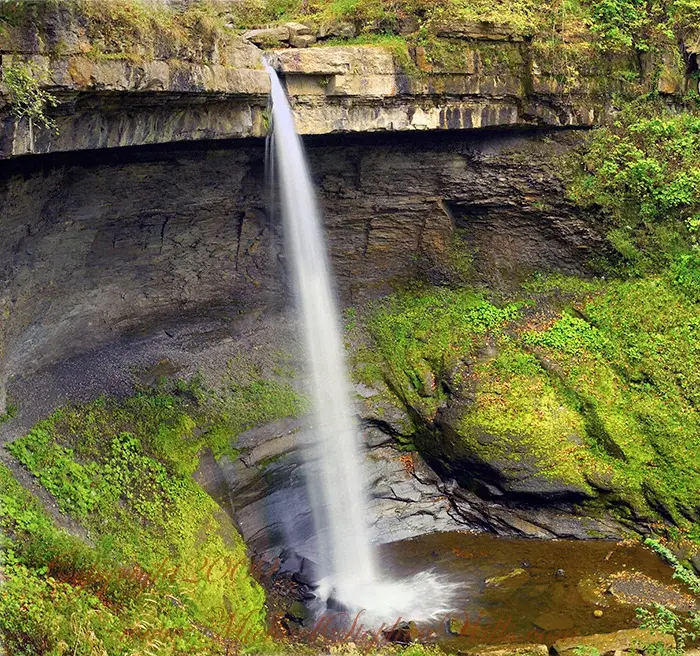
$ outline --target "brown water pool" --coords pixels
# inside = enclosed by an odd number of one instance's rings
[[[432,639],[451,651],[480,644],[498,644],[520,642],[536,642],[550,645],[560,638],[619,630],[636,626],[635,608],[650,595],[658,593],[676,601],[686,599],[681,586],[672,579],[672,570],[652,552],[638,544],[603,541],[573,541],[515,540],[463,533],[427,535],[413,540],[386,545],[381,548],[381,563],[384,571],[403,578],[430,568],[462,584],[456,606],[459,611],[420,628],[422,637],[433,633]]]

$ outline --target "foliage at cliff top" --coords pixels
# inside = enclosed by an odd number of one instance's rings
[[[76,28],[70,39],[80,35],[78,46],[80,53],[100,59],[130,59],[136,61],[155,59],[176,59],[195,62],[211,62],[221,43],[233,36],[233,31],[225,28],[226,22],[218,10],[218,3],[213,0],[191,3],[182,11],[176,11],[167,4],[137,0],[43,0],[36,2],[21,0],[0,0],[0,35],[8,41],[4,48],[12,45],[13,27],[32,33],[49,52],[60,55],[75,51],[76,43],[70,44],[63,40],[68,32],[54,29],[60,24],[64,30],[72,25]],[[218,53],[225,62],[225,54]]]
[[[36,501],[18,485],[8,470],[0,468],[1,494],[0,532],[4,535],[4,564],[7,581],[0,593],[0,629],[4,634],[10,654],[119,654],[150,650],[165,654],[220,653],[228,640],[252,646],[266,641],[264,593],[251,576],[244,544],[226,516],[192,478],[203,439],[193,436],[195,422],[182,399],[157,392],[143,393],[121,402],[103,398],[89,405],[58,412],[11,445],[10,450],[54,498],[60,510],[81,525],[92,547],[56,528]]]
[[[664,106],[661,102],[641,99],[626,106],[612,126],[597,130],[583,156],[576,160],[576,170],[570,186],[570,194],[573,200],[586,208],[602,210],[606,219],[608,240],[629,272],[642,273],[661,270],[668,266],[677,267],[678,283],[695,288],[695,294],[700,298],[700,281],[697,270],[700,222],[700,113],[697,98],[689,97],[687,110],[679,113]]]
[[[694,43],[699,38],[697,28],[700,18],[700,0],[663,0],[659,3],[640,0],[555,0],[543,3],[536,0],[506,0],[497,4],[483,0],[241,0],[235,3],[206,0],[186,3],[184,10],[142,0],[44,0],[38,3],[19,0],[1,0],[0,5],[0,34],[9,26],[28,25],[60,55],[66,47],[66,43],[54,43],[46,24],[74,20],[85,29],[88,55],[110,58],[176,58],[191,61],[211,61],[214,56],[222,56],[217,44],[239,31],[292,20],[328,26],[351,22],[358,36],[398,36],[410,45],[435,46],[436,37],[450,22],[471,21],[491,23],[505,27],[515,34],[538,37],[541,46],[557,47],[587,39],[606,51],[648,51],[663,43]],[[450,47],[450,38],[437,40],[444,47]]]
[[[694,31],[700,16],[700,3],[696,0],[668,0],[653,3],[640,0],[562,0],[543,3],[536,0],[507,0],[497,4],[482,0],[243,0],[239,16],[240,25],[249,26],[291,19],[305,19],[320,22],[337,20],[353,22],[360,32],[407,34],[415,31],[429,33],[438,29],[447,21],[462,20],[484,21],[509,26],[514,30],[527,35],[556,34],[557,38],[576,35],[590,30],[604,49],[636,48],[645,51],[659,41],[676,33],[683,37]]]
[[[584,490],[601,492],[618,514],[641,517],[663,516],[682,526],[700,517],[700,464],[695,456],[700,450],[700,312],[696,301],[670,273],[640,280],[587,283],[568,278],[539,283],[527,289],[528,305],[498,307],[463,290],[426,288],[407,293],[380,305],[369,318],[368,327],[378,351],[371,370],[384,376],[393,392],[430,428],[444,404],[457,402],[461,412],[457,427],[461,441],[453,457],[475,455],[485,462],[527,460],[535,463],[540,477],[571,483]]]

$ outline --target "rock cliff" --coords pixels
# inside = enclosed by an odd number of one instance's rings
[[[114,26],[61,5],[35,16],[3,24],[0,52],[2,70],[23,65],[56,102],[46,110],[56,129],[43,128],[18,111],[17,90],[8,84],[0,85],[0,157],[173,142],[263,136],[267,130],[266,110],[269,81],[261,63],[264,52],[255,43],[272,46],[266,56],[284,77],[295,107],[299,131],[304,134],[429,130],[461,130],[521,126],[589,126],[607,121],[614,110],[612,96],[656,89],[671,94],[683,91],[690,82],[665,53],[660,62],[638,61],[629,54],[603,55],[581,38],[563,55],[520,33],[487,23],[452,20],[437,31],[451,54],[436,62],[422,46],[399,52],[386,47],[349,45],[306,47],[318,38],[308,27],[294,23],[269,30],[257,30],[241,35],[234,30],[205,30],[200,21],[187,26],[189,37],[168,33],[142,35],[142,43],[123,44],[118,40],[129,26]]]
[[[128,334],[203,312],[237,313],[253,307],[277,307],[285,302],[284,259],[277,219],[270,215],[265,187],[263,142],[235,142],[213,146],[118,150],[22,158],[0,166],[0,192],[2,272],[0,349],[4,375],[25,374]],[[537,268],[577,272],[601,242],[591,224],[566,199],[558,171],[563,156],[581,140],[581,133],[489,134],[439,138],[428,135],[408,140],[351,138],[310,144],[310,156],[326,219],[332,261],[346,303],[388,291],[391,283],[428,275],[439,280],[451,258],[455,238],[470,241],[479,277],[501,287]]]

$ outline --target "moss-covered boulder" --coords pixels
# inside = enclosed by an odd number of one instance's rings
[[[545,504],[555,501],[578,504],[592,512],[602,509],[638,525],[657,516],[681,525],[698,519],[700,491],[699,430],[697,383],[700,313],[696,304],[666,276],[628,282],[593,283],[571,278],[538,283],[523,292],[524,302],[496,305],[467,291],[425,288],[398,296],[377,309],[367,324],[380,353],[373,365],[408,410],[415,422],[414,445],[443,473],[482,496]],[[425,379],[435,381],[426,394]]]

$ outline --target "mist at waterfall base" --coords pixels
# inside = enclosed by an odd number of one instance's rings
[[[280,194],[286,247],[292,272],[307,353],[315,420],[312,440],[304,449],[307,485],[319,544],[321,576],[315,595],[324,604],[332,598],[334,608],[343,608],[352,616],[363,610],[362,621],[366,626],[393,623],[398,617],[419,622],[443,616],[452,610],[456,585],[431,572],[422,572],[409,579],[391,580],[381,576],[367,525],[367,504],[362,451],[351,399],[351,391],[346,369],[343,345],[320,215],[303,147],[286,94],[274,69],[266,64],[272,87],[272,121],[270,159]]]

